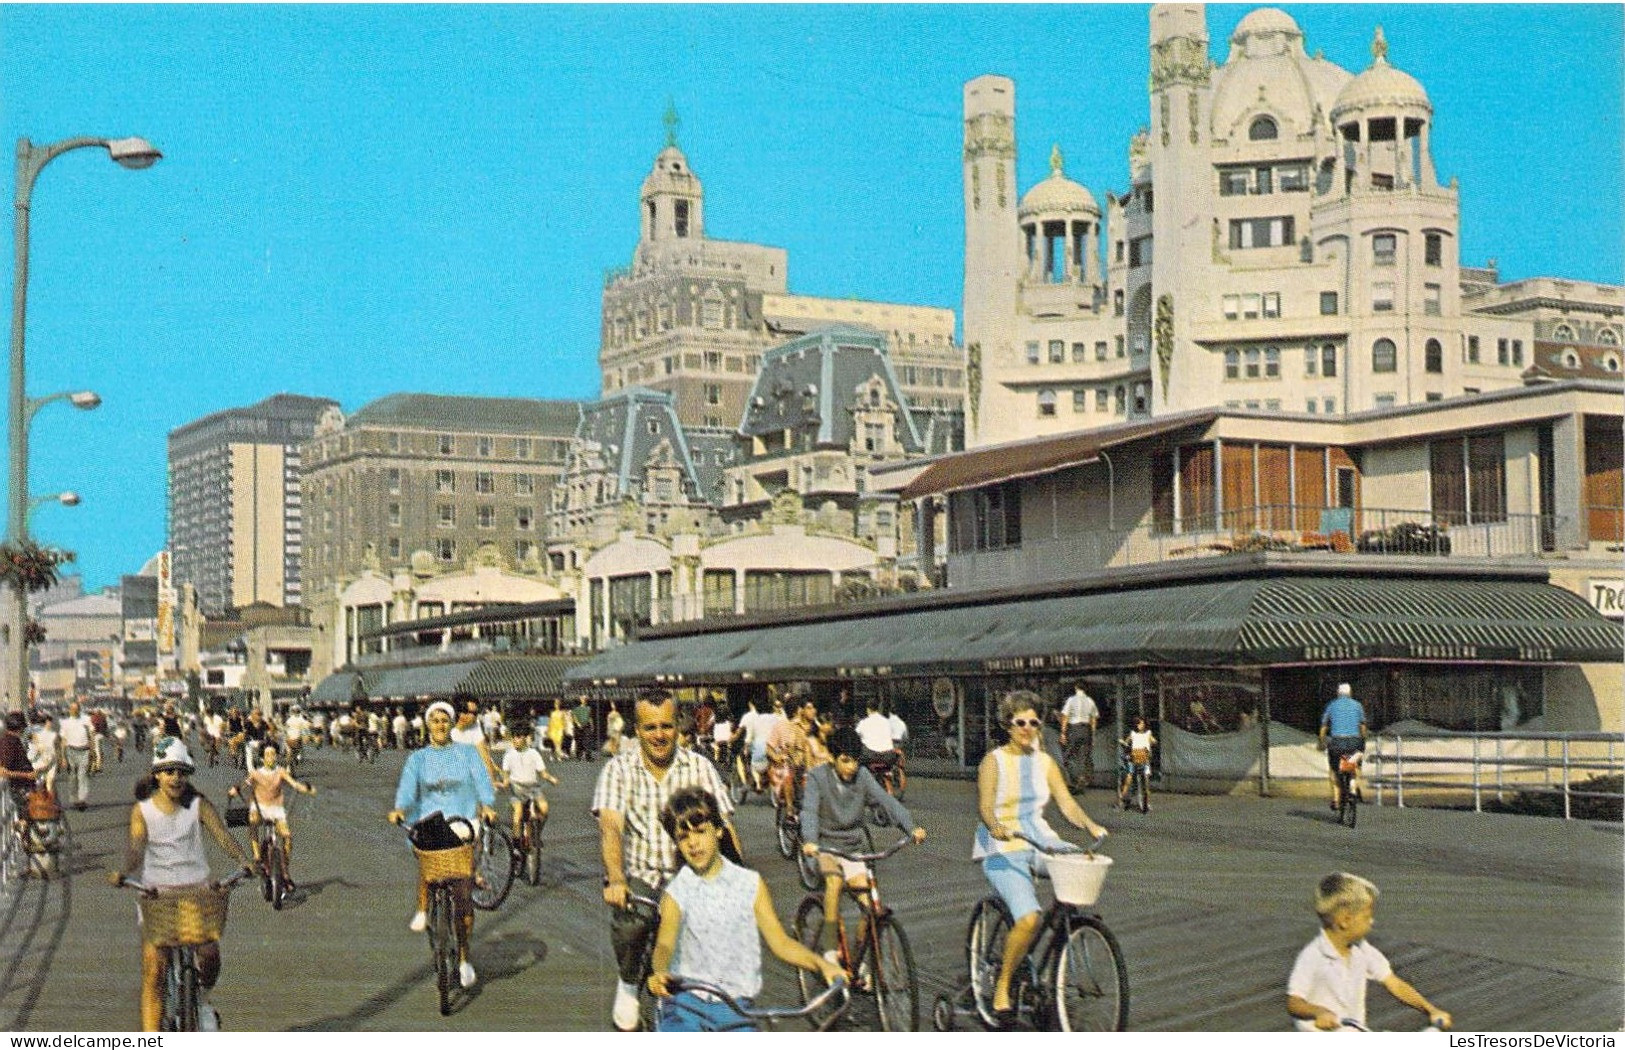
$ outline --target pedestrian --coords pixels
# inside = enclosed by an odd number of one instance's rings
[[[563,761],[566,756],[565,749],[565,738],[569,731],[570,720],[568,713],[564,710],[562,698],[555,698],[548,720],[547,739],[556,761]]]
[[[675,793],[684,788],[700,788],[711,793],[736,855],[739,841],[728,819],[733,807],[715,767],[700,754],[677,746],[677,704],[668,692],[654,690],[642,693],[632,706],[637,748],[625,748],[601,769],[591,806],[600,826],[601,853],[605,874],[603,900],[612,908],[611,939],[619,971],[611,1018],[617,1030],[633,1031],[638,1023],[638,984],[644,976],[640,971],[645,946],[654,935],[659,918],[629,907],[629,894],[658,899],[662,887],[677,873],[679,862],[676,843],[660,822],[662,812]]]
[[[607,756],[614,757],[619,754],[624,738],[624,719],[616,704],[611,702],[606,719],[605,742],[604,749]]]
[[[1094,736],[1098,725],[1099,709],[1093,698],[1085,690],[1080,680],[1075,685],[1075,690],[1063,704],[1060,721],[1060,743],[1064,756],[1063,768],[1067,775],[1070,789],[1076,791],[1092,783],[1095,771],[1093,751]],[[1076,776],[1076,756],[1081,752],[1083,759],[1083,777]]]
[[[63,763],[72,779],[74,795],[74,808],[82,811],[88,808],[89,787],[94,730],[90,719],[81,713],[81,704],[76,700],[69,702],[68,717],[62,719],[58,730],[63,751]]]
[[[1454,1024],[1451,1014],[1438,1008],[1394,972],[1386,956],[1367,940],[1379,891],[1373,883],[1359,876],[1337,871],[1320,879],[1313,902],[1321,927],[1321,933],[1300,951],[1288,979],[1287,1009],[1298,1031],[1335,1031],[1345,1027],[1345,1019],[1364,1029],[1366,1021],[1367,982],[1379,982],[1397,1000],[1427,1016],[1434,1027],[1446,1029]]]
[[[55,784],[60,767],[60,738],[54,727],[53,719],[49,715],[41,714],[38,719],[35,730],[28,742],[31,763],[36,775],[36,782],[48,793],[55,795]]]
[[[35,783],[36,776],[22,733],[27,725],[26,717],[20,712],[11,712],[6,714],[4,721],[4,732],[0,734],[0,779],[5,780],[12,794],[17,812],[24,812],[24,798]]]
[[[595,748],[593,734],[593,714],[586,695],[579,695],[577,705],[571,710],[572,730],[572,752],[577,759],[589,761],[592,759]]]
[[[1341,801],[1338,785],[1339,764],[1342,757],[1363,751],[1367,728],[1366,712],[1362,704],[1354,698],[1349,682],[1337,685],[1337,695],[1323,710],[1319,732],[1319,742],[1326,749],[1331,793],[1330,808],[1334,811],[1339,809]],[[1362,797],[1357,774],[1350,784],[1357,798]]]

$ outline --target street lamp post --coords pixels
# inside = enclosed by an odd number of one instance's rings
[[[9,399],[9,479],[7,539],[14,544],[27,540],[30,499],[28,489],[28,427],[34,413],[45,404],[64,398],[83,410],[96,407],[101,399],[90,392],[64,393],[34,400],[27,397],[25,378],[25,332],[29,245],[30,202],[34,185],[41,171],[55,158],[74,149],[105,148],[113,161],[131,170],[149,167],[162,157],[158,150],[142,138],[76,137],[37,147],[24,137],[17,142],[14,205],[14,260]],[[25,636],[27,617],[26,591],[19,587],[15,596],[17,617],[8,654],[16,661],[9,687],[11,710],[22,710],[27,703],[29,678]]]

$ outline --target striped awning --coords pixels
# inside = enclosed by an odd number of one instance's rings
[[[358,670],[350,666],[327,676],[310,694],[311,704],[348,704],[353,696],[354,682],[359,674],[369,700],[438,697],[467,694],[483,700],[545,698],[563,695],[566,672],[584,662],[584,657],[521,655],[487,655],[479,659],[395,665],[377,665]]]
[[[1572,663],[1617,662],[1625,648],[1621,624],[1604,619],[1574,593],[1544,583],[1501,579],[1291,574],[1214,579],[1165,585],[1113,586],[1054,596],[949,605],[939,601],[913,611],[894,604],[883,613],[807,618],[802,622],[664,633],[605,652],[570,673],[570,679],[623,684],[657,682],[719,683],[739,680],[963,672],[995,673],[1136,666],[1253,666],[1334,663],[1377,659],[1456,662]]]

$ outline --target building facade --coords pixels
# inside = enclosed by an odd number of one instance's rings
[[[1618,375],[1621,288],[1545,279],[1501,287],[1493,267],[1462,267],[1459,256],[1460,196],[1454,179],[1441,180],[1432,153],[1433,106],[1424,86],[1390,62],[1388,43],[1376,28],[1368,67],[1355,74],[1309,51],[1294,19],[1273,7],[1254,10],[1236,25],[1224,62],[1212,61],[1203,4],[1161,4],[1151,8],[1149,123],[1128,145],[1128,190],[1107,194],[1104,214],[1088,190],[1066,178],[1057,150],[1050,177],[1016,197],[1015,83],[990,75],[968,82],[964,94],[966,262],[963,310],[971,395],[970,444],[988,444],[1211,406],[1331,416],[1447,399],[1519,385],[1532,367],[1560,375]],[[1098,259],[1102,218],[1105,258]]]
[[[280,393],[251,406],[214,413],[172,431],[168,439],[169,483],[169,540],[177,583],[191,583],[207,615],[224,615],[229,610],[258,602],[281,606],[300,603],[303,520],[300,483],[301,445],[312,436],[318,418],[337,403],[327,399]]]

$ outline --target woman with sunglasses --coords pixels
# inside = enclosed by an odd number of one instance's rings
[[[1037,934],[1042,913],[1034,885],[1034,872],[1042,872],[1042,862],[1033,845],[1050,850],[1064,842],[1044,819],[1044,812],[1052,797],[1067,821],[1099,838],[1108,831],[1090,818],[1069,793],[1060,767],[1042,747],[1042,726],[1046,702],[1032,691],[1018,690],[1003,695],[997,706],[997,720],[1008,729],[1008,742],[985,755],[978,769],[979,822],[972,858],[980,860],[989,883],[1008,907],[1014,923],[1007,938],[992,1001],[993,1010],[1003,1023],[1013,1020],[1010,981],[1016,965],[1024,959]]]

